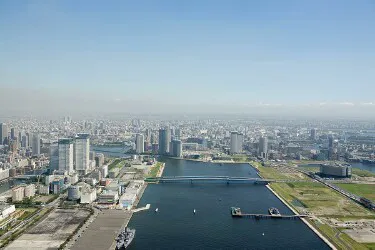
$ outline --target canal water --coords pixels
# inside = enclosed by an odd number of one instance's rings
[[[250,213],[268,213],[268,208],[277,207],[282,214],[293,214],[288,208],[263,185],[246,184],[204,183],[166,183],[162,184],[149,184],[138,206],[144,206],[149,202],[152,209],[134,214],[128,226],[136,229],[136,236],[131,249],[328,249],[330,248],[300,220],[256,220],[248,218],[232,218],[230,212],[232,206],[240,207],[243,212]],[[214,164],[180,160],[168,159],[163,175],[168,176],[199,175],[222,176],[236,176],[257,177],[256,171],[247,164]],[[192,212],[196,208],[196,215]],[[156,208],[160,210],[155,214]]]

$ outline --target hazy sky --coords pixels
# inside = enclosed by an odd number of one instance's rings
[[[271,0],[267,1],[233,0],[198,0],[178,1],[174,0],[100,1],[53,0],[29,1],[1,0],[0,8],[0,112],[79,112],[94,111],[175,112],[181,109],[188,112],[211,111],[244,112],[250,110],[261,112],[280,109],[325,111],[333,109],[343,112],[374,114],[375,106],[375,0]]]

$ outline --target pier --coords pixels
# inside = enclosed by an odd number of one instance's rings
[[[134,213],[145,210],[148,210],[150,208],[150,204],[148,204],[144,207],[138,208],[132,210],[133,212]]]
[[[244,217],[256,219],[298,219],[308,217],[307,215],[298,215],[300,214],[294,215],[286,215],[276,214],[278,215],[272,214],[261,214],[243,213],[241,212],[240,208],[236,208],[232,207],[231,209],[231,213],[232,217]]]

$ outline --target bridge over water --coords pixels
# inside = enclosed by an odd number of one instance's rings
[[[152,177],[144,179],[146,182],[165,183],[220,183],[224,183],[231,184],[229,183],[247,184],[245,183],[254,184],[263,184],[265,185],[271,182],[282,182],[280,183],[289,182],[307,182],[307,180],[289,179],[266,179],[258,178],[240,177],[218,176],[165,176],[163,177]]]

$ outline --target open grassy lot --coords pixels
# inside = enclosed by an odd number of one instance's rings
[[[369,171],[356,168],[352,168],[352,174],[362,177],[375,177],[375,173]]]
[[[119,159],[115,159],[108,167],[108,170],[110,170],[114,168],[118,168],[122,166],[123,166],[123,162],[126,160]]]
[[[286,175],[282,174],[277,170],[272,168],[273,167],[266,167],[262,166],[259,162],[250,162],[250,164],[258,170],[261,177],[267,179],[288,179],[288,177]]]
[[[364,197],[373,201],[374,203],[375,201],[375,185],[369,184],[353,184],[349,183],[351,184],[334,184],[345,190],[359,196]]]
[[[307,182],[305,183],[272,183],[271,186],[274,190],[285,198],[287,202],[291,204],[299,210],[305,209],[308,211],[312,212],[316,215],[341,217],[360,216],[374,216],[374,214],[352,201],[347,199],[338,193],[319,183],[315,182]]]
[[[148,174],[147,178],[156,177],[159,171],[162,166],[163,163],[161,162],[157,162],[150,170],[149,174]]]

